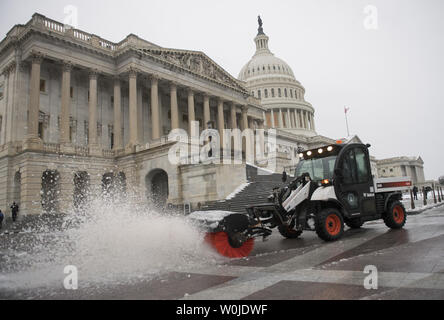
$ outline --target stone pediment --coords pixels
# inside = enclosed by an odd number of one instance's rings
[[[170,49],[148,48],[139,49],[147,54],[156,58],[164,62],[187,70],[191,72],[220,83],[247,94],[246,88],[239,83],[239,81],[232,76],[203,53],[194,51]]]

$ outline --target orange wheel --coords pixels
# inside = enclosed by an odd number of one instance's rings
[[[231,258],[241,258],[246,257],[250,254],[253,249],[254,245],[254,238],[248,240],[239,247],[237,248],[233,247],[230,242],[227,232],[219,232],[217,233],[208,233],[205,237],[205,241],[209,242],[220,254],[226,257]]]
[[[396,223],[401,224],[403,223],[405,216],[405,215],[404,211],[402,207],[398,205],[399,206],[394,206],[393,211],[393,218]]]
[[[341,229],[341,222],[339,218],[336,214],[330,214],[326,219],[326,229],[328,233],[332,236],[336,236],[340,233]]]
[[[385,223],[389,228],[394,229],[399,229],[403,228],[406,222],[407,218],[407,217],[404,206],[403,205],[400,201],[395,201],[390,204],[389,205],[385,214],[383,217]]]
[[[335,241],[339,239],[343,236],[344,230],[344,222],[343,218],[341,214],[337,209],[333,208],[326,208],[320,212],[316,215],[315,224],[315,230],[318,236],[325,241]]]

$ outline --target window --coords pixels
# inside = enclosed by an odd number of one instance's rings
[[[281,88],[278,88],[278,97],[281,97]]]
[[[293,91],[294,90],[290,89],[290,97],[293,98]]]
[[[39,138],[43,140],[43,133],[44,135],[43,128],[43,122],[39,122],[38,127],[38,134]]]
[[[73,87],[70,87],[70,98],[73,98]]]
[[[274,88],[271,89],[271,94],[274,99],[275,95]]]
[[[287,99],[288,96],[287,90],[285,87],[284,92],[284,94]]]
[[[356,171],[354,163],[355,162],[354,157],[354,152],[351,148],[343,158],[342,167],[343,180],[344,184],[351,184],[355,183]]]
[[[42,79],[40,81],[40,92],[46,92],[46,80]]]
[[[258,98],[261,99],[261,90],[258,90]]]
[[[341,164],[344,184],[365,183],[369,181],[369,175],[368,160],[367,155],[362,148],[355,148],[348,151],[345,156],[342,165]]]
[[[357,179],[358,183],[364,183],[368,182],[369,178],[369,171],[367,165],[368,164],[367,157],[363,149],[359,148],[355,148],[355,156],[357,168]]]
[[[264,90],[265,98],[268,98],[268,90],[266,89]]]
[[[4,85],[2,84],[0,84],[0,100],[3,99],[4,93]]]
[[[87,120],[85,120],[84,123],[84,129],[85,143],[88,144],[89,142],[89,124]]]

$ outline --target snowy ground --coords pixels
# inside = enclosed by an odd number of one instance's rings
[[[167,217],[150,214],[135,217],[128,213],[114,220],[110,215],[68,232],[39,232],[32,231],[22,234],[0,236],[0,299],[167,299],[409,299],[444,299],[444,205],[409,217],[405,228],[401,230],[389,230],[382,221],[371,222],[358,230],[347,230],[340,242],[324,243],[312,232],[305,232],[300,239],[283,239],[276,231],[267,242],[256,241],[251,257],[231,261],[218,256],[202,242],[202,235],[193,225],[178,217]],[[79,267],[78,290],[66,290],[63,285],[65,263]],[[378,273],[378,290],[368,290],[364,288],[364,268],[369,265],[377,266]]]

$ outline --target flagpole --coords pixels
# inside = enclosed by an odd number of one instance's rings
[[[344,108],[345,113],[345,117],[347,132],[347,137],[351,136],[350,135],[349,130],[348,119],[347,114],[349,109],[345,107]]]

